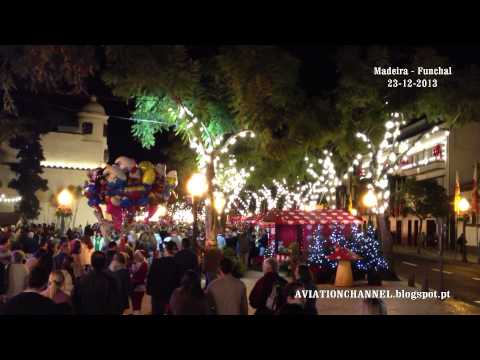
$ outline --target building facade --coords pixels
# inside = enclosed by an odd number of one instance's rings
[[[453,202],[455,190],[456,175],[458,171],[461,193],[471,204],[474,166],[480,159],[480,123],[471,123],[448,130],[439,125],[433,125],[421,120],[402,128],[401,140],[412,138],[424,134],[419,146],[414,148],[401,160],[397,176],[414,178],[418,181],[432,179],[444,187],[449,198]],[[390,227],[396,243],[415,246],[421,239],[420,235],[422,232],[428,246],[436,246],[435,237],[437,230],[435,219],[425,219],[421,233],[419,227],[420,222],[418,218],[411,216],[405,217],[397,216],[390,218]],[[463,225],[461,221],[456,225],[453,214],[449,217],[447,227],[449,243],[451,247],[455,246],[455,241],[463,231]],[[477,239],[478,225],[475,224],[475,219],[470,218],[466,225],[466,232],[467,246],[478,247]],[[440,130],[430,135],[430,131],[435,126],[439,126]]]
[[[42,178],[48,180],[48,190],[36,192],[41,208],[39,217],[33,222],[42,223],[56,223],[58,220],[55,214],[56,209],[51,203],[52,196],[56,196],[60,191],[68,187],[83,187],[87,177],[87,170],[103,166],[108,159],[107,130],[108,117],[103,106],[98,103],[96,98],[92,97],[89,103],[83,107],[77,115],[77,124],[73,126],[59,126],[57,130],[40,136],[45,160],[41,163],[43,171]],[[16,151],[3,143],[0,148],[0,200],[3,196],[4,201],[0,201],[0,213],[5,218],[12,218],[11,214],[15,213],[15,206],[18,195],[15,190],[8,187],[8,182],[17,175],[10,170],[9,164],[16,162]],[[67,225],[74,227],[93,223],[97,221],[85,197],[79,196],[72,201],[72,217],[67,221]]]

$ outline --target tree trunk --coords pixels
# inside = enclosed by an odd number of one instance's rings
[[[421,218],[419,218],[420,223],[419,226],[419,237],[417,237],[417,254],[420,254],[421,252],[421,248],[423,240],[423,232],[422,234],[423,226],[423,219]]]
[[[394,267],[393,241],[390,230],[386,227],[386,219],[385,214],[377,214],[376,217],[380,240],[382,247],[383,254],[388,263],[389,268],[386,274],[387,280],[391,279],[392,280],[399,280],[395,272]]]
[[[214,179],[215,175],[215,171],[214,167],[213,162],[210,162],[207,167],[207,172],[206,174],[208,186],[207,196],[206,213],[205,235],[206,241],[206,247],[215,248],[217,247],[217,243],[218,225],[218,221],[216,211],[214,205],[214,192],[212,180]]]
[[[220,219],[218,230],[219,233],[224,234],[225,232],[226,225],[227,219],[227,214],[224,212],[222,212]]]

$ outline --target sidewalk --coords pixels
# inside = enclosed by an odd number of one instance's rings
[[[422,300],[396,299],[383,299],[389,315],[480,315],[480,307],[468,304],[458,300],[450,299],[443,301],[434,299]],[[317,299],[317,310],[319,315],[362,315],[363,309],[363,299]],[[411,292],[420,291],[419,289],[409,287],[405,281],[400,281],[392,282],[384,281],[382,286],[369,286],[364,282],[356,282],[354,286],[348,289],[383,289],[395,292],[395,290],[405,290],[405,292]],[[249,294],[257,279],[263,275],[259,272],[253,271],[248,271],[242,279],[247,287],[247,293]],[[317,285],[318,290],[330,290],[341,289],[332,285],[326,284]],[[249,307],[249,315],[254,314],[254,309]],[[346,290],[347,288],[341,288]]]
[[[426,300],[394,299],[383,299],[389,315],[480,315],[480,307],[468,304],[458,300],[450,299],[443,301],[430,299]],[[317,299],[317,309],[319,315],[362,315],[363,309],[363,299]],[[347,289],[388,289],[394,292],[396,290],[404,290],[408,292],[421,291],[417,288],[408,287],[405,281],[390,282],[384,281],[382,286],[369,286],[364,282],[356,282],[354,286]],[[263,274],[258,271],[247,271],[242,280],[245,284],[247,288],[247,295],[249,295],[255,283]],[[142,313],[145,315],[151,314],[151,305],[150,298],[147,294],[143,299],[142,308]],[[326,284],[317,285],[318,290],[330,290],[341,289],[332,285]],[[253,315],[256,310],[249,306],[249,315]],[[125,314],[129,314],[131,310],[127,310]]]
[[[411,255],[427,259],[429,260],[438,261],[439,257],[438,249],[430,248],[422,248],[420,254],[417,253],[417,248],[412,246],[407,246],[395,244],[393,248],[393,252],[397,254]],[[454,264],[461,265],[461,264],[465,265],[466,263],[462,262],[462,254],[451,250],[445,250],[443,255],[444,261]],[[470,251],[467,255],[468,264],[477,265],[480,267],[480,264],[478,264],[478,254]]]

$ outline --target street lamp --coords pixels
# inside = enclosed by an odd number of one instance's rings
[[[363,196],[362,201],[363,204],[368,210],[369,224],[371,224],[371,210],[372,208],[377,206],[377,197],[373,191],[374,190],[368,190],[366,194]]]
[[[73,200],[73,196],[71,192],[67,189],[64,189],[58,194],[57,199],[59,205],[58,210],[61,221],[60,230],[62,235],[64,235],[65,231],[65,218],[70,211],[70,208]]]
[[[470,208],[470,205],[467,199],[463,197],[460,200],[458,205],[459,209],[460,212],[463,213],[467,212]]]
[[[197,249],[198,228],[197,209],[197,203],[195,199],[196,197],[199,198],[203,196],[207,192],[208,188],[208,183],[206,178],[204,174],[198,173],[194,173],[189,180],[187,184],[187,190],[192,197],[192,204],[193,226],[192,233],[194,250]]]
[[[221,192],[215,192],[214,195],[214,206],[217,213],[220,216],[222,213],[226,204],[226,200],[223,193]]]

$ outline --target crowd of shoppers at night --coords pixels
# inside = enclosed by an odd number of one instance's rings
[[[267,245],[266,233],[255,234],[252,228],[230,229],[219,235],[217,248],[206,252],[202,247],[202,241],[192,242],[191,229],[140,226],[126,233],[114,234],[106,242],[98,225],[88,226],[82,229],[69,229],[63,236],[54,224],[32,224],[6,227],[0,230],[0,313],[7,315],[32,314],[67,315],[100,315],[143,314],[145,295],[150,297],[152,315],[249,315],[249,305],[255,310],[255,314],[316,314],[315,303],[296,298],[296,290],[314,288],[307,265],[297,268],[296,281],[290,284],[279,275],[277,261],[271,257],[264,260],[261,256]],[[256,262],[263,265],[263,276],[257,281],[248,297],[246,284],[234,274],[234,261],[224,254],[227,248],[234,253],[239,262],[249,269]]]

